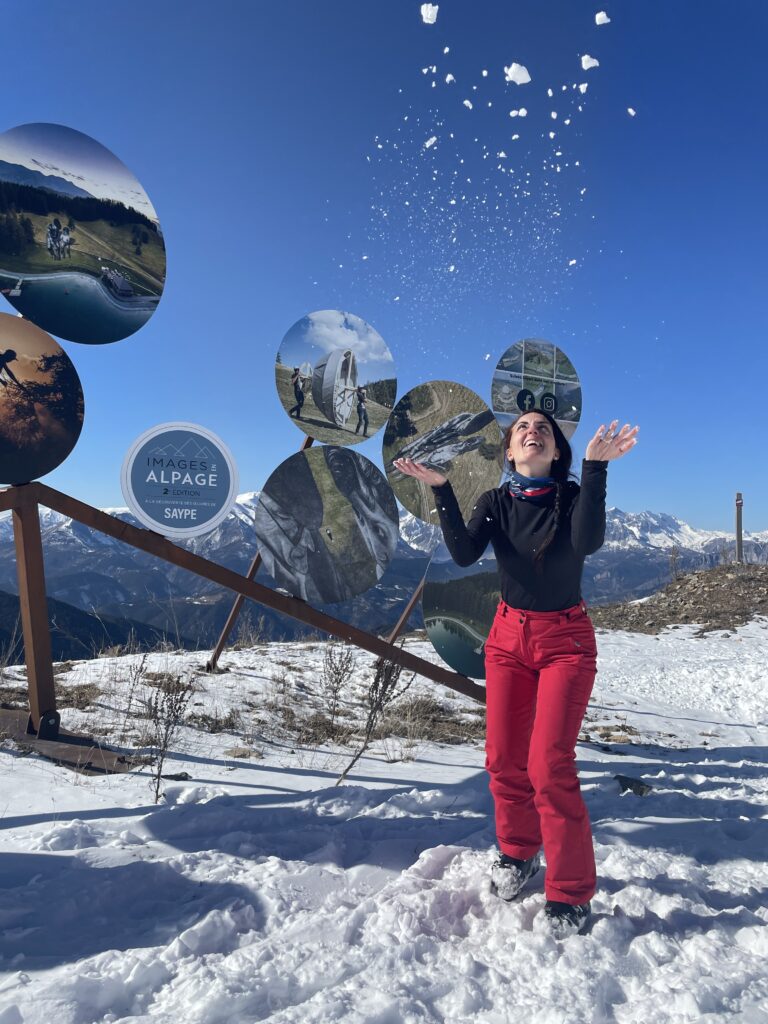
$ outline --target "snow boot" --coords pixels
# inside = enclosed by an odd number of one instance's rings
[[[547,930],[555,939],[563,939],[571,935],[583,932],[591,921],[591,906],[589,902],[581,905],[574,905],[563,902],[548,900],[545,905],[544,918]]]
[[[538,871],[541,865],[541,858],[539,853],[535,854],[531,859],[523,860],[511,857],[501,852],[491,871],[491,891],[500,898],[506,901],[512,901],[522,889],[526,881]]]

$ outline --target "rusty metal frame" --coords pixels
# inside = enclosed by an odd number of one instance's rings
[[[235,599],[232,607],[211,656],[205,667],[207,672],[211,673],[216,671],[219,659],[229,637],[236,623],[245,599],[244,595],[238,594]],[[246,578],[250,580],[254,579],[262,561],[261,551],[257,551],[246,574]],[[307,435],[298,451],[303,452],[313,445],[314,439]]]
[[[386,640],[318,611],[301,599],[275,592],[247,577],[176,545],[158,534],[132,525],[39,482],[0,489],[0,511],[12,510],[24,640],[30,698],[30,730],[41,736],[47,729],[51,738],[58,734],[58,716],[55,704],[50,637],[47,619],[43,558],[37,506],[42,505],[93,529],[201,577],[296,620],[322,631],[481,702],[485,703],[485,688],[464,676],[406,651],[393,642],[418,598],[418,587],[395,630]]]

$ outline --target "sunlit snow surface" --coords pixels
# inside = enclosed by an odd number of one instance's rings
[[[577,756],[593,829],[598,875],[591,931],[558,943],[539,930],[544,898],[540,873],[518,901],[504,905],[490,894],[487,883],[494,839],[480,747],[407,744],[407,739],[378,742],[339,789],[332,785],[345,759],[334,749],[315,750],[284,742],[249,710],[289,679],[294,708],[312,702],[320,672],[323,644],[277,644],[223,655],[224,675],[200,674],[205,654],[153,654],[151,671],[196,674],[195,712],[223,716],[232,708],[242,709],[245,735],[186,730],[167,771],[190,773],[188,782],[166,782],[166,803],[153,807],[146,774],[85,779],[8,747],[0,749],[3,794],[0,1019],[4,1024],[85,1024],[114,1021],[210,1024],[261,1021],[341,1024],[647,1022],[763,1022],[766,1018],[768,791],[768,716],[765,709],[768,620],[757,620],[733,633],[693,638],[694,626],[669,629],[658,637],[600,632],[598,676]],[[112,719],[126,660],[97,659],[57,677],[63,689],[91,682],[102,689],[95,715],[64,709],[67,727]],[[615,773],[638,777],[655,787],[648,796],[619,795]],[[224,752],[243,741],[264,751],[262,760],[238,761]],[[407,648],[431,658],[429,645],[412,641]],[[421,689],[441,696],[446,692],[423,681]],[[356,679],[371,665],[361,653]],[[4,685],[21,677],[12,669]]]

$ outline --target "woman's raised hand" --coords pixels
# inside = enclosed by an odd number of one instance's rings
[[[393,465],[401,474],[414,477],[428,485],[436,487],[441,486],[447,482],[447,477],[429,468],[423,464],[419,463],[407,458],[401,458],[393,461]]]
[[[620,431],[616,431],[618,420],[614,420],[606,431],[605,425],[601,424],[596,433],[587,445],[586,460],[609,461],[620,458],[637,443],[638,425],[631,429],[629,424],[625,424]]]

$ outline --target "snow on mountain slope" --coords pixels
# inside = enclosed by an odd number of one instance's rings
[[[168,772],[188,772],[188,780],[165,782],[165,803],[152,806],[145,770],[124,776],[84,779],[7,747],[0,750],[3,791],[0,1022],[11,1024],[90,1024],[95,1021],[307,1024],[518,1024],[741,1022],[763,1024],[768,1010],[768,912],[765,908],[768,776],[768,725],[764,705],[768,621],[759,618],[730,636],[715,633],[695,640],[689,627],[652,637],[601,632],[598,678],[577,754],[594,836],[599,881],[589,933],[557,942],[542,931],[543,877],[539,872],[516,903],[502,904],[487,888],[494,839],[481,747],[423,744],[414,761],[390,761],[399,749],[395,743],[378,742],[341,788],[333,785],[344,758],[338,748],[315,749],[266,736],[263,699],[287,672],[302,704],[317,688],[323,644],[278,644],[227,654],[224,676],[197,675],[196,710],[223,715],[249,698],[254,709],[248,736],[185,730]],[[67,725],[109,715],[117,678],[129,665],[125,658],[79,664],[59,679],[66,687],[114,680],[91,713],[66,709]],[[153,655],[152,670],[195,673],[204,655]],[[648,796],[619,795],[616,773],[641,778],[653,787]],[[263,752],[261,759],[235,759],[231,745],[244,743]],[[413,651],[430,657],[429,645],[409,641]],[[366,670],[366,656],[359,655],[356,679]],[[423,692],[446,693],[421,681]]]

